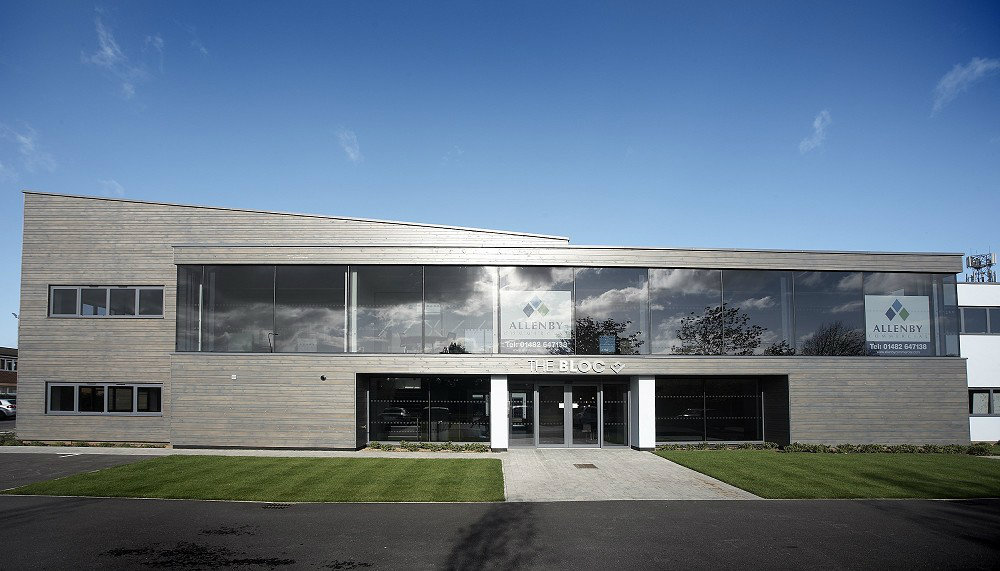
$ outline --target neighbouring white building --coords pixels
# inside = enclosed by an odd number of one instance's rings
[[[970,412],[970,437],[972,441],[1000,441],[1000,283],[958,283],[958,304],[961,309],[961,329],[960,344],[961,356],[967,358]]]

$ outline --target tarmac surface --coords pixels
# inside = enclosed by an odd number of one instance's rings
[[[740,567],[849,569],[994,568],[1000,567],[1000,500],[948,501],[909,500],[705,501],[636,501],[471,504],[275,504],[173,500],[108,499],[0,496],[0,516],[5,534],[4,568],[156,568],[209,569],[232,567],[251,569],[294,568],[360,569],[665,568],[715,569]]]

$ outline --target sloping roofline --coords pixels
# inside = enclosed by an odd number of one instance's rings
[[[570,237],[501,230],[403,221],[398,221],[364,218],[287,212],[212,206],[198,205],[142,200],[58,193],[29,190],[22,190],[23,194],[118,202],[143,204],[237,212],[241,212],[324,219],[387,224],[487,233],[547,239],[569,242]]]

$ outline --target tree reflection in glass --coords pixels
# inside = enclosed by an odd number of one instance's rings
[[[637,354],[649,352],[645,339],[646,335],[648,288],[646,269],[630,268],[581,268],[576,270],[575,280],[576,296],[575,349],[577,354]]]

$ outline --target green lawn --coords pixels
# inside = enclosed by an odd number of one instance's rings
[[[297,458],[198,456],[168,456],[28,485],[5,491],[10,494],[245,500],[277,502],[319,502],[504,501],[501,461],[496,459]]]
[[[773,451],[656,451],[657,455],[766,498],[961,498],[1000,497],[1000,460],[957,454],[853,454],[785,453]]]

